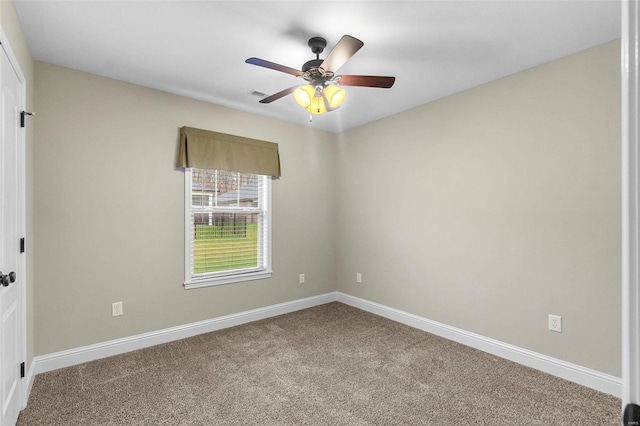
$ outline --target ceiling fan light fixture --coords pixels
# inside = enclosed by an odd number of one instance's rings
[[[342,103],[346,95],[345,90],[333,85],[329,85],[325,87],[319,86],[315,87],[312,85],[305,85],[295,89],[294,93],[294,97],[297,103],[304,108],[311,114],[320,115],[338,108]]]
[[[297,103],[304,108],[309,108],[315,95],[315,88],[310,85],[306,85],[301,87],[296,88],[294,92],[294,97]]]

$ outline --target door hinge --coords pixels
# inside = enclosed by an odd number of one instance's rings
[[[20,116],[20,127],[23,128],[25,127],[25,115],[34,116],[37,114],[35,113],[28,112],[24,111],[21,111]]]
[[[21,238],[20,241],[20,253],[24,253],[25,251],[25,238]]]
[[[22,362],[20,365],[20,377],[23,378],[25,377],[25,362]]]

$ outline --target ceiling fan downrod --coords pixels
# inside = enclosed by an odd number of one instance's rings
[[[312,53],[316,54],[316,60],[319,59],[319,56],[323,51],[327,44],[326,40],[324,38],[320,37],[313,37],[308,40],[308,45],[311,49]]]

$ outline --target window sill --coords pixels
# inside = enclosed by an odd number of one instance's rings
[[[269,270],[267,271],[263,271],[220,277],[209,278],[200,280],[186,281],[184,284],[185,290],[213,286],[222,285],[239,282],[271,278],[273,272]]]

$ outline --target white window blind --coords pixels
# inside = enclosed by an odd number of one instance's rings
[[[231,172],[218,170],[188,169],[185,175],[185,194],[186,240],[187,254],[185,260],[189,270],[185,272],[185,286],[189,288],[262,278],[271,276],[270,265],[270,177],[247,173]]]

